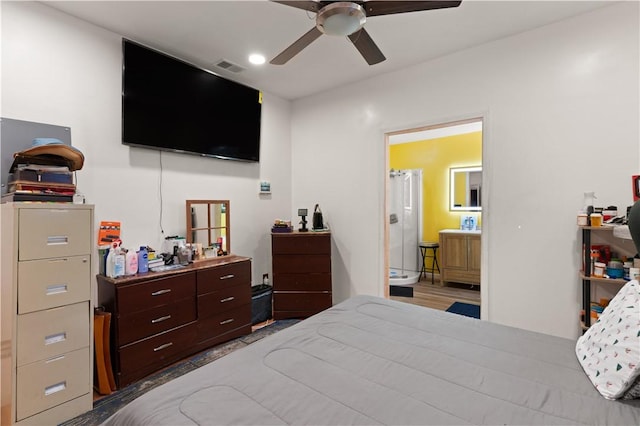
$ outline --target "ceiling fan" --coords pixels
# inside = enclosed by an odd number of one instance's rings
[[[427,10],[457,7],[462,1],[404,1],[400,0],[380,1],[376,0],[360,1],[317,1],[312,0],[302,1],[298,0],[290,1],[271,0],[274,2],[316,13],[316,25],[292,44],[270,61],[271,64],[283,65],[315,40],[322,34],[347,36],[370,66],[385,61],[385,57],[364,28],[365,23],[368,17]]]

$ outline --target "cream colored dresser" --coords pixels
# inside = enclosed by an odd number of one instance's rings
[[[49,203],[7,203],[2,205],[1,333],[1,425],[18,424],[51,425],[67,420],[93,408],[93,319],[92,292],[93,206]]]

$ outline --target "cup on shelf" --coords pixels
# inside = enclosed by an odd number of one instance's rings
[[[602,278],[604,275],[606,264],[601,262],[595,262],[594,266],[593,275],[595,277]]]
[[[591,222],[591,226],[596,227],[602,226],[603,221],[603,217],[602,214],[598,213],[592,213],[590,216]]]
[[[588,224],[588,217],[586,213],[579,213],[577,217],[577,225],[580,226],[587,226]]]

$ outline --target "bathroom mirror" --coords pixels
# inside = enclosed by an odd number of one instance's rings
[[[204,247],[210,247],[220,239],[222,240],[222,250],[231,254],[230,243],[230,206],[229,200],[186,200],[186,216],[187,220],[186,233],[186,237],[187,243],[200,243]]]
[[[450,211],[481,211],[482,167],[476,166],[474,167],[468,167],[450,168]]]

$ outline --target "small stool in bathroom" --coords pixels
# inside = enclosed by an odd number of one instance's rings
[[[437,250],[439,247],[439,242],[420,242],[419,247],[421,252],[422,260],[422,266],[419,280],[420,278],[421,280],[423,273],[426,279],[426,273],[429,272],[431,273],[431,281],[434,285],[434,273],[437,269],[438,274],[440,271],[439,266],[437,258]],[[431,259],[431,266],[428,268],[426,267],[427,259]]]

